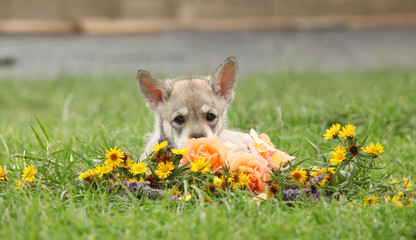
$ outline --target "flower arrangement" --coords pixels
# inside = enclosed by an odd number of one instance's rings
[[[316,144],[310,143],[319,152],[318,159],[295,160],[295,157],[277,149],[266,134],[258,134],[253,129],[243,139],[248,149],[241,150],[215,136],[211,139],[206,138],[190,139],[184,149],[169,149],[166,140],[152,147],[152,153],[144,159],[134,161],[132,155],[115,147],[104,151],[103,158],[95,167],[79,173],[78,179],[92,189],[104,187],[108,193],[151,199],[169,198],[174,201],[185,201],[202,197],[207,201],[224,197],[230,192],[238,192],[255,199],[273,199],[279,201],[309,201],[354,200],[360,195],[364,206],[378,205],[382,201],[389,204],[408,207],[412,205],[416,197],[412,181],[406,177],[398,179],[378,164],[378,160],[384,152],[384,147],[379,143],[366,143],[367,137],[360,139],[355,132],[356,127],[350,124],[343,126],[334,123],[323,135],[324,140],[336,143],[327,155]],[[37,185],[37,168],[32,164],[24,167],[21,171],[21,178],[14,181],[20,189],[24,186],[33,187]],[[8,171],[0,166],[0,182],[8,182]]]
[[[187,197],[183,196],[187,184],[203,190],[206,199],[210,199],[229,191],[244,191],[250,196],[262,199],[279,199],[285,201],[292,201],[301,200],[312,201],[338,199],[350,199],[364,189],[368,192],[368,196],[364,196],[363,201],[364,206],[376,205],[380,200],[400,206],[410,206],[414,200],[413,185],[409,179],[404,178],[400,181],[392,178],[390,173],[384,173],[384,168],[377,166],[377,160],[384,152],[383,146],[378,143],[365,145],[365,139],[360,140],[355,133],[356,127],[350,124],[343,127],[339,124],[333,124],[323,136],[325,140],[334,140],[340,143],[331,150],[328,160],[325,154],[321,154],[321,158],[317,165],[302,168],[303,161],[295,162],[295,157],[277,149],[266,134],[258,134],[253,129],[244,138],[244,142],[247,146],[247,150],[243,151],[223,141],[217,137],[209,138],[190,139],[184,149],[167,149],[168,143],[165,141],[153,147],[152,152],[143,162],[132,163],[127,153],[122,152],[116,148],[107,150],[105,164],[80,174],[79,178],[91,184],[95,184],[104,180],[109,180],[111,192],[115,193],[121,191],[124,195],[127,188],[139,198],[146,196],[150,198],[161,197],[168,195],[174,200],[186,199],[192,197],[192,191],[187,191]],[[322,152],[317,146],[313,144],[318,151]]]

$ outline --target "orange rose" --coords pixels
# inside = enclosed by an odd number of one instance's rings
[[[268,162],[268,166],[274,170],[279,169],[282,171],[285,169],[280,166],[295,159],[295,157],[289,155],[275,148],[275,146],[271,143],[270,139],[267,134],[262,134],[258,135],[255,130],[251,129],[250,135],[246,135],[244,139],[244,143],[249,147],[250,152],[257,153]]]
[[[221,170],[222,166],[225,161],[229,151],[233,151],[232,148],[224,144],[218,137],[215,136],[211,139],[206,138],[190,139],[186,144],[185,148],[187,148],[187,152],[183,156],[182,161],[181,159],[180,165],[182,165],[193,162],[196,158],[204,158],[208,160],[212,165],[212,169]]]
[[[238,170],[241,172],[246,172],[249,176],[249,190],[250,190],[258,194],[265,192],[267,185],[266,181],[270,180],[270,174],[271,170],[266,166],[268,165],[267,161],[257,154],[253,153],[244,152],[240,151],[241,152],[234,153],[228,156],[226,163],[229,167],[229,171],[232,172]]]

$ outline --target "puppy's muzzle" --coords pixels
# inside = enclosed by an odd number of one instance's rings
[[[207,137],[205,133],[193,133],[189,135],[189,138],[202,138]]]

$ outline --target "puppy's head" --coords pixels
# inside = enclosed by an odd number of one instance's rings
[[[234,97],[234,89],[236,85],[238,71],[237,62],[234,57],[230,57],[221,64],[212,76],[200,78],[189,78],[163,81],[158,78],[149,72],[142,70],[138,71],[137,79],[138,87],[145,99],[148,107],[156,113],[156,131],[160,133],[160,138],[164,140],[167,139],[172,146],[181,149],[190,138],[210,137],[220,134],[224,126],[227,109]]]

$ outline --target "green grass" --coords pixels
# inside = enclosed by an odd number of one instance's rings
[[[346,201],[290,206],[274,201],[259,203],[248,200],[238,194],[232,195],[218,203],[195,202],[174,204],[168,201],[142,201],[110,195],[86,189],[76,178],[80,170],[93,164],[92,160],[97,158],[103,148],[116,145],[131,152],[137,159],[146,141],[145,134],[151,131],[153,124],[152,114],[146,107],[137,90],[134,76],[117,79],[96,79],[63,77],[55,81],[29,80],[0,80],[0,166],[7,166],[10,180],[18,178],[23,164],[36,163],[42,176],[42,185],[25,192],[21,192],[0,181],[0,239],[138,239],[275,239],[279,238],[302,239],[317,238],[368,239],[416,238],[416,207],[402,208],[384,204],[367,208],[362,206],[362,198]],[[369,128],[369,141],[382,143],[387,152],[378,161],[398,177],[411,177],[414,182],[416,169],[416,72],[401,70],[379,70],[370,72],[301,73],[286,72],[271,76],[257,76],[243,77],[239,81],[234,102],[229,111],[229,127],[247,131],[251,128],[267,133],[279,149],[294,154],[298,159],[317,158],[317,153],[305,138],[315,143],[327,153],[335,144],[323,141],[322,134],[334,122],[356,124],[358,134],[365,135]],[[51,138],[48,152],[43,151],[31,129],[32,125],[42,140],[47,142],[34,116],[42,122]],[[24,155],[30,158],[17,157]]]

